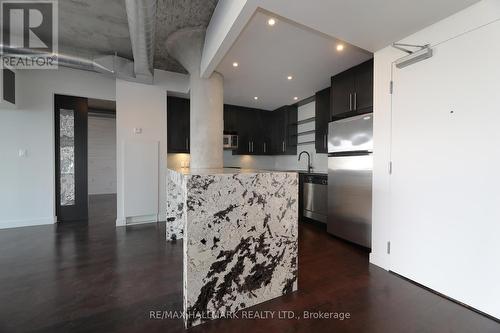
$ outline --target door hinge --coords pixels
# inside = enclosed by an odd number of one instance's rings
[[[390,94],[393,94],[393,82],[391,79],[390,84]]]
[[[391,250],[391,243],[389,240],[387,243],[387,254],[390,254]]]
[[[392,174],[393,168],[392,161],[390,161],[389,164],[389,170],[388,168],[389,174]]]

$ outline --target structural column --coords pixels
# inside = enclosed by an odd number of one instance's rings
[[[205,33],[205,28],[188,28],[179,30],[169,36],[167,43],[168,52],[180,62],[190,74],[190,164],[192,169],[203,168],[223,168],[223,78],[221,74],[215,72],[207,79],[200,77],[200,65]]]

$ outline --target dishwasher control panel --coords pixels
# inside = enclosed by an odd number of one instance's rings
[[[305,175],[304,182],[306,183],[310,183],[322,185],[328,185],[328,182],[327,175],[307,175],[306,177]]]

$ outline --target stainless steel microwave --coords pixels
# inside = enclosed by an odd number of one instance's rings
[[[226,149],[237,149],[238,147],[238,135],[230,134],[224,134],[223,137],[223,148]]]

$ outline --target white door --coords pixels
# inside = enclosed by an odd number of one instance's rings
[[[434,57],[403,69],[394,68],[392,159],[393,163],[392,186],[391,255],[391,270],[498,318],[500,317],[500,21],[446,42],[434,48]]]

